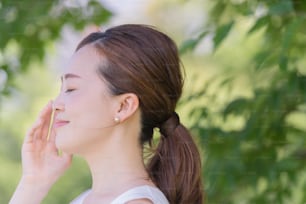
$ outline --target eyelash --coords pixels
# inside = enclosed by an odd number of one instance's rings
[[[76,89],[68,89],[64,92],[67,93],[69,93],[75,90]]]

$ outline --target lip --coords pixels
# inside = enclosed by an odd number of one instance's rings
[[[69,121],[61,120],[55,120],[53,126],[54,124],[54,128],[58,128],[66,125],[70,122]]]

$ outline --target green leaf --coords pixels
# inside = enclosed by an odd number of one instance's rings
[[[284,56],[286,55],[281,55],[279,61],[279,66],[280,70],[284,71],[287,70],[288,64],[288,57]]]
[[[234,81],[234,77],[233,76],[229,76],[231,77],[228,77],[222,80],[220,84],[220,87],[226,86],[230,86],[233,81]]]
[[[289,55],[289,51],[292,43],[299,27],[301,26],[303,21],[301,18],[299,18],[292,20],[285,28],[285,30],[282,38],[281,51],[279,59],[279,68],[284,71],[285,70],[287,69],[288,63],[290,59]]]
[[[221,19],[221,17],[224,13],[224,12],[226,9],[228,5],[226,2],[222,1],[214,1],[214,4],[211,10],[210,15],[213,20],[217,22]]]
[[[94,16],[93,14],[92,19],[93,23],[99,24],[108,20],[112,15],[112,13],[108,10],[104,8],[101,4],[102,3],[96,2],[98,1],[91,0],[88,5],[89,9],[93,9],[94,12]]]
[[[258,19],[257,20],[254,25],[250,28],[247,34],[251,34],[256,31],[260,29],[261,28],[265,27],[268,23],[269,22],[269,18],[268,16],[264,16]]]
[[[198,44],[198,40],[196,39],[189,39],[185,41],[184,41],[182,45],[180,46],[179,51],[182,55],[183,54],[190,50],[194,50],[195,46]]]
[[[237,98],[229,103],[225,108],[223,112],[224,119],[225,118],[231,114],[236,115],[240,115],[246,110],[249,105],[249,103],[248,99],[244,98]]]
[[[258,70],[266,66],[267,66],[266,63],[268,60],[268,59],[271,55],[270,51],[266,50],[262,50],[255,54],[254,59],[253,59],[255,63],[255,69]]]
[[[232,21],[228,23],[220,26],[220,27],[217,28],[215,35],[213,39],[214,43],[214,49],[216,50],[222,42],[227,36],[229,33],[235,22],[233,21]]]
[[[183,54],[191,50],[191,51],[195,49],[195,48],[199,43],[209,32],[207,31],[203,31],[197,38],[193,39],[189,39],[183,42],[181,46],[180,45],[179,50],[180,54]]]
[[[272,4],[269,9],[268,13],[271,15],[288,15],[289,13],[294,11],[293,5],[291,0],[279,0],[281,1],[276,1],[276,3]]]
[[[285,31],[282,40],[282,49],[283,51],[287,51],[289,47],[293,40],[293,38],[295,35],[298,29],[301,25],[303,21],[301,18],[295,18],[295,19],[291,21],[289,25],[285,27]]]

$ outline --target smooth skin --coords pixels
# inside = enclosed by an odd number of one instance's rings
[[[22,178],[9,204],[40,204],[52,186],[70,166],[72,159],[72,155],[76,154],[85,159],[89,166],[92,177],[92,185],[91,192],[85,199],[84,204],[103,203],[109,203],[128,189],[142,185],[156,186],[149,178],[144,165],[142,155],[142,148],[139,143],[140,121],[140,114],[138,97],[132,93],[128,93],[113,97],[107,90],[107,86],[97,74],[96,69],[101,59],[89,44],[73,55],[62,76],[73,74],[81,77],[66,79],[62,77],[62,88],[59,96],[42,110],[33,126],[26,135],[22,149]],[[128,204],[153,204],[148,199],[138,199],[128,202]],[[52,127],[50,135],[48,140],[48,132],[52,114],[52,106],[55,112],[54,117],[55,123]],[[58,120],[69,121],[64,125],[55,126]],[[119,123],[113,122],[115,117],[121,118]],[[77,126],[82,128],[76,130]]]

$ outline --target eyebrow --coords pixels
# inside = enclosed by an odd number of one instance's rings
[[[66,80],[70,78],[82,78],[80,76],[72,73],[66,73],[68,74],[63,74],[65,75],[61,76],[61,81],[63,81],[65,79]]]

